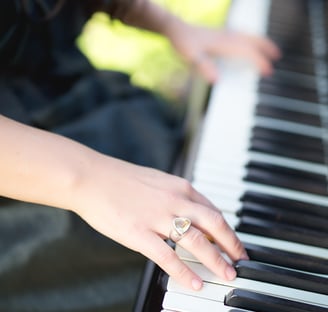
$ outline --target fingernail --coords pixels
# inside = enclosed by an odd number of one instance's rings
[[[192,282],[192,288],[195,290],[199,290],[201,289],[203,284],[202,281],[201,281],[197,279],[193,279]]]
[[[236,272],[233,267],[229,266],[226,269],[225,273],[228,280],[232,280],[235,279],[237,274],[236,273]]]

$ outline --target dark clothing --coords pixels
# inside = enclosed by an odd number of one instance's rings
[[[74,44],[84,24],[93,12],[88,0],[67,0],[57,15],[48,20],[39,19],[38,10],[28,16],[21,13],[18,0],[3,0],[0,4],[0,113],[27,124],[61,134],[83,143],[101,152],[135,163],[160,169],[166,171],[170,170],[181,141],[182,134],[180,117],[164,102],[152,94],[130,85],[128,76],[116,72],[95,70]],[[139,280],[145,260],[142,256],[128,250],[93,230],[76,215],[67,211],[0,198],[0,312],[51,311],[80,312],[131,311]],[[43,2],[53,7],[56,1],[48,0]]]

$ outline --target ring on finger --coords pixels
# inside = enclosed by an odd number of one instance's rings
[[[173,226],[171,231],[169,235],[169,237],[172,241],[176,243],[177,242],[181,239],[190,228],[191,224],[191,220],[189,218],[181,217],[177,217],[173,219],[172,224]]]

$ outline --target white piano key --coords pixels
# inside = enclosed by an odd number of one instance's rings
[[[269,106],[286,109],[297,112],[306,113],[316,115],[320,115],[320,104],[312,103],[313,102],[308,102],[296,99],[286,98],[281,96],[275,95],[264,94],[260,94],[259,98],[260,98],[261,103],[262,103]]]
[[[202,150],[202,154],[200,154],[198,159],[194,166],[195,170],[199,169],[211,171],[213,172],[222,170],[227,169],[234,171],[235,170],[239,171],[246,164],[251,161],[256,161],[288,168],[296,169],[324,175],[328,176],[328,166],[321,164],[300,160],[293,159],[259,152],[255,152],[246,150],[240,150],[240,154],[236,157],[232,158],[229,152],[225,153],[218,153],[216,156],[213,151],[205,150],[207,151]]]
[[[202,189],[198,188],[196,188],[199,192],[209,199],[215,206],[219,207],[222,211],[231,212],[235,213],[239,206],[237,206],[233,205],[233,203],[238,201],[243,195],[243,193],[239,193],[237,194],[232,192],[232,190],[228,188],[221,188],[219,192],[218,193],[220,194],[215,193],[211,193]],[[274,192],[261,192],[266,188],[262,187],[260,193],[258,188],[255,191],[260,194],[277,196],[278,195],[286,195],[286,194]],[[319,202],[314,203],[309,200],[308,203],[311,204],[317,204],[323,206],[322,203],[317,203]],[[284,196],[278,196],[287,199],[291,199],[290,197]],[[254,192],[254,189],[249,190]],[[291,200],[297,200],[295,198]],[[305,201],[302,202],[306,203]]]
[[[245,289],[286,299],[293,300],[300,302],[309,303],[328,308],[328,296],[307,291],[267,283],[238,277],[232,281],[226,281],[218,277],[204,266],[201,263],[185,261],[183,262],[204,280],[208,284],[201,291],[190,291],[182,287],[172,279],[169,279],[168,290],[174,292],[188,293],[189,292],[196,296],[198,295],[209,300],[219,300],[215,298],[222,297],[222,286],[223,288],[223,293],[227,291],[228,287]]]
[[[246,166],[252,161],[258,162],[269,165],[275,165],[284,168],[297,170],[320,175],[323,177],[327,177],[328,182],[328,168],[325,164],[313,163],[305,161],[287,158],[254,152],[253,152],[237,157],[230,157],[230,159],[221,158],[220,156],[217,162],[211,159],[207,160],[203,159],[197,162],[194,166],[194,176],[197,176],[201,180],[203,176],[207,180],[215,182],[215,175],[220,180],[222,175],[229,174],[229,169],[231,173],[230,175],[236,177],[237,175],[241,178],[245,174],[247,170]],[[212,175],[214,179],[211,179]]]
[[[328,139],[325,129],[319,127],[307,126],[292,122],[287,122],[276,119],[263,117],[252,121],[246,122],[244,124],[237,122],[233,123],[227,118],[223,118],[222,116],[216,120],[217,124],[213,122],[211,125],[204,129],[203,138],[199,148],[198,154],[196,160],[196,164],[200,161],[206,160],[209,158],[230,158],[232,153],[238,152],[239,155],[249,154],[254,152],[248,151],[250,138],[252,137],[251,130],[255,122],[260,121],[262,127],[278,130],[285,128],[286,132],[310,136],[324,140]],[[273,157],[280,157],[272,155],[258,152],[256,155],[258,156],[262,154]],[[298,163],[298,165],[306,165],[306,163]],[[291,166],[293,164],[289,162]]]
[[[189,295],[185,293],[180,293],[168,291],[165,295],[163,305],[167,309],[172,309],[170,310],[161,310],[163,311],[186,312],[202,312],[206,311],[213,312],[230,312],[233,310],[235,311],[246,312],[250,310],[238,309],[226,306],[223,302],[214,300],[209,300],[205,298],[198,296]]]
[[[285,198],[295,200],[316,204],[320,205],[327,206],[327,196],[323,196],[299,191],[272,186],[251,182],[245,181],[241,181],[233,178],[229,179],[229,176],[220,177],[220,174],[215,181],[208,179],[204,178],[200,179],[196,177],[194,177],[192,184],[199,192],[207,196],[211,199],[212,195],[215,196],[220,196],[220,192],[225,193],[229,191],[231,198],[238,199],[247,191],[252,191]]]
[[[316,76],[307,74],[293,72],[286,70],[276,69],[275,72],[275,76],[278,80],[281,79],[287,80],[291,82],[295,82],[298,86],[308,87],[307,88],[311,86],[314,89],[316,89]]]
[[[252,191],[285,198],[289,199],[296,200],[318,205],[327,206],[327,196],[324,196],[297,191],[278,187],[251,182],[235,180],[231,179],[230,181],[226,175],[224,179],[213,182],[214,181],[207,180],[207,176],[201,179],[195,178],[192,183],[195,188],[201,193],[210,198],[214,198],[220,195],[221,191],[225,194],[231,194],[231,198],[238,199],[247,191]]]
[[[222,180],[223,179],[229,178],[227,179],[241,180],[247,175],[248,171],[249,170],[245,167],[248,163],[244,163],[240,162],[240,163],[237,162],[232,165],[236,165],[231,169],[223,164],[222,165],[222,166],[211,169],[207,167],[203,167],[198,165],[194,168],[194,172],[193,176],[195,180],[202,180],[211,181],[215,182],[218,178],[218,176],[220,176]],[[326,170],[322,172],[318,172],[318,174],[322,175],[324,177],[326,174]],[[300,170],[304,171],[300,167],[299,171]],[[267,163],[269,165],[273,163]]]
[[[184,293],[189,296],[200,297],[220,302],[224,302],[225,295],[229,293],[233,288],[234,287],[223,285],[222,286],[222,287],[216,289],[209,286],[209,284],[205,282],[203,288],[199,291],[194,291],[190,289],[185,288],[176,282],[175,280],[171,279],[168,283],[167,289],[172,292],[179,293]],[[188,264],[188,261],[184,261],[184,262]]]
[[[211,128],[211,124],[209,124],[206,130],[209,132],[209,138],[211,138],[210,134],[214,135],[218,135],[220,129],[224,129],[225,138],[232,139],[231,135],[238,133],[242,134],[243,133],[241,128],[244,127],[250,130],[254,126],[259,126],[267,129],[284,131],[288,133],[312,137],[314,138],[325,139],[327,138],[325,133],[322,127],[312,126],[294,122],[276,119],[268,117],[261,117],[257,116],[248,119],[246,114],[242,114],[242,112],[239,112],[240,115],[244,117],[241,121],[231,115],[226,114],[222,114],[220,118],[216,118],[216,122]]]
[[[212,202],[219,209],[224,212],[230,213],[234,213],[235,214],[240,209],[242,205],[241,202],[235,199],[228,198],[230,197],[221,195],[219,199],[220,200],[212,200],[209,198]]]
[[[304,160],[294,157],[285,156],[263,151],[250,150],[250,145],[251,133],[246,130],[239,136],[238,134],[232,134],[229,136],[223,137],[222,135],[218,135],[212,139],[208,138],[202,142],[195,159],[196,163],[202,162],[206,164],[208,162],[217,162],[219,166],[220,159],[221,160],[231,159],[232,161],[236,159],[253,159],[255,158],[261,161],[278,163],[280,162],[283,166],[299,168],[297,167],[304,167],[309,168],[308,170],[321,170],[327,165],[316,161]],[[321,146],[324,150],[324,140]]]
[[[311,126],[307,125],[303,125],[295,122],[285,121],[280,120],[266,117],[255,117],[255,124],[262,127],[277,130],[281,130],[292,133],[304,135],[309,136],[316,138],[325,138],[325,133],[323,132],[321,127]]]
[[[280,250],[293,252],[306,255],[313,256],[317,256],[324,259],[328,259],[328,250],[323,248],[297,243],[272,238],[268,238],[263,236],[259,236],[245,233],[237,232],[239,239],[245,243],[250,243],[266,247],[274,248]]]
[[[252,5],[250,5],[248,0],[240,0],[238,1],[232,2],[232,6],[227,23],[227,27],[232,29],[255,34],[259,35],[263,35],[266,33],[268,17],[271,1],[267,0],[252,0]],[[247,18],[244,17],[247,16]]]
[[[308,255],[317,255],[323,258],[328,260],[328,249],[323,248],[314,246],[307,245],[299,243],[291,242],[283,240],[268,238],[261,236],[245,233],[237,232],[237,236],[238,236],[240,240],[246,243],[252,243],[263,246],[270,246],[270,247],[282,250],[295,252]],[[230,226],[233,230],[239,222],[239,218],[231,213],[223,213],[224,217]]]
[[[196,189],[205,196],[217,207],[222,211],[226,212],[235,213],[239,210],[241,206],[241,202],[239,200],[242,196],[244,194],[237,194],[237,195],[233,192],[232,192],[231,188],[224,187],[220,187],[216,193],[212,193],[198,187]],[[270,194],[262,192],[262,194],[271,195],[273,194]],[[291,199],[288,197],[283,197],[286,199]],[[328,208],[327,202],[325,205]]]

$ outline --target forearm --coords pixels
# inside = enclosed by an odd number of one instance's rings
[[[1,148],[0,159],[1,157],[0,166],[1,175],[0,182],[0,195],[20,200],[58,207],[68,209],[72,209],[74,205],[76,191],[87,172],[89,172],[93,163],[97,157],[102,157],[101,155],[76,142],[54,134],[18,123],[0,115],[0,144]]]

